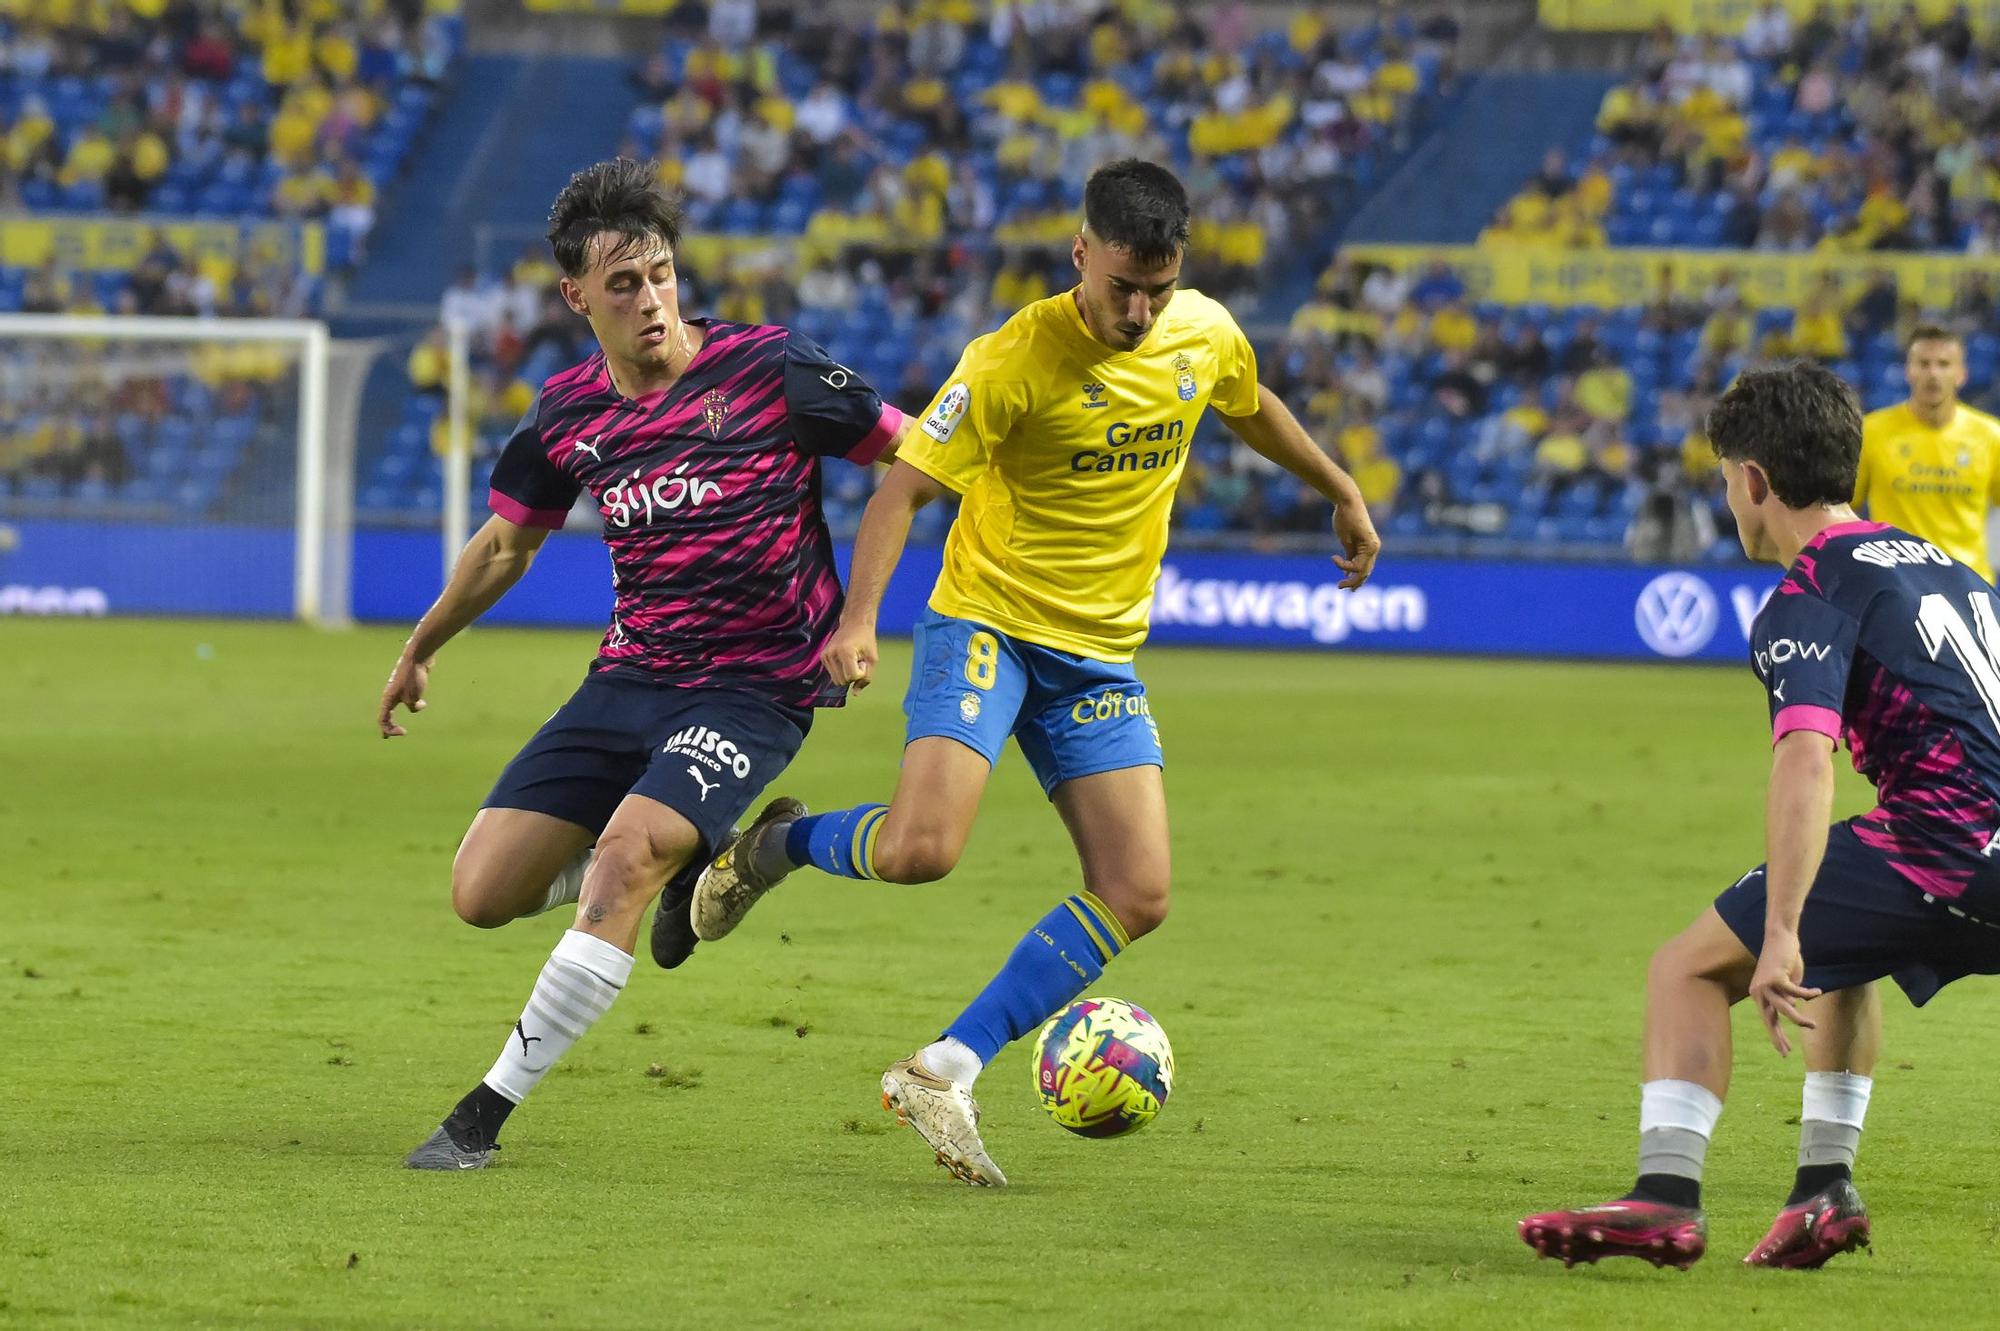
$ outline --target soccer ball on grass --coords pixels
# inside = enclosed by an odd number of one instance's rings
[[[1035,1085],[1043,1108],[1065,1129],[1087,1137],[1112,1137],[1132,1132],[1154,1120],[1169,1097],[1174,1076],[1174,1057],[1163,1027],[1144,1008],[1113,998],[1084,998],[1073,1003],[1049,1020],[1037,1037],[1034,1052]]]

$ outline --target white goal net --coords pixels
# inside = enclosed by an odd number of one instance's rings
[[[330,341],[323,323],[295,320],[0,315],[0,613],[293,617],[325,625],[347,621],[354,423],[359,368],[330,386]]]

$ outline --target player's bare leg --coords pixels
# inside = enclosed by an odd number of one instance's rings
[[[909,884],[936,882],[955,868],[968,841],[992,767],[980,753],[953,739],[934,736],[916,739],[906,746],[898,783],[872,851],[871,864],[882,881]]]
[[[1655,953],[1649,968],[1644,1042],[1639,1179],[1624,1198],[1595,1206],[1530,1215],[1518,1224],[1521,1238],[1543,1256],[1560,1258],[1567,1265],[1621,1255],[1637,1256],[1658,1266],[1691,1267],[1706,1251],[1706,1224],[1700,1206],[1700,1183],[1706,1150],[1727,1091],[1732,1053],[1729,1008],[1746,996],[1757,962],[1712,906]]]
[[[1070,780],[1057,786],[1052,799],[1075,841],[1087,888],[1061,905],[1022,941],[1001,971],[941,1038],[884,1074],[884,1101],[921,1132],[954,1176],[977,1185],[1005,1182],[977,1140],[969,1089],[987,1060],[1008,1042],[1030,1031],[1082,991],[1118,951],[1162,923],[1167,911],[1170,876],[1166,806],[1160,768],[1142,765]]]
[[[1070,780],[1057,787],[1052,799],[1073,840],[1082,865],[1085,887],[1115,913],[1129,940],[1135,940],[1161,926],[1168,912],[1171,869],[1168,816],[1162,769],[1145,764]]]
[[[587,827],[539,811],[505,808],[484,808],[477,813],[459,848],[452,868],[452,904],[461,919],[479,928],[493,928],[577,900],[594,835]]]
[[[452,885],[453,908],[466,922],[482,928],[494,928],[517,919],[543,914],[578,901],[594,853],[596,834],[577,824],[536,811],[489,807],[478,813],[455,858]],[[666,884],[651,935],[651,950],[657,963],[668,970],[681,965],[697,942],[689,921],[689,906],[701,864],[690,860]]]
[[[1806,1068],[1797,1174],[1793,1190],[1767,1233],[1744,1259],[1744,1264],[1799,1269],[1817,1268],[1838,1254],[1870,1246],[1871,1227],[1865,1206],[1853,1184],[1852,1173],[1881,1043],[1881,1006],[1876,984],[1825,993],[1803,1006],[1813,1028],[1801,1031]]]
[[[1645,1081],[1678,1080],[1700,1085],[1720,1101],[1727,1096],[1733,1053],[1729,1010],[1746,996],[1756,961],[1712,906],[1680,933],[1657,950],[1649,966],[1642,1071]]]
[[[660,885],[698,854],[701,835],[679,812],[645,796],[627,795],[601,835],[584,880],[575,925],[559,940],[491,1071],[458,1104],[444,1122],[405,1162],[412,1168],[440,1170],[476,1169],[488,1163],[505,1119],[555,1062],[608,1010],[629,977],[640,924]]]
[[[841,853],[842,865],[856,876],[898,883],[925,883],[943,877],[955,866],[968,839],[991,768],[984,756],[953,739],[926,736],[907,745],[897,788],[889,806],[864,805],[838,816],[818,834]],[[794,824],[805,811],[796,801],[774,801],[743,836],[708,866],[697,885],[692,911],[696,935],[706,942],[724,937],[736,927],[758,900],[799,865],[809,862],[803,846],[795,856],[788,846]]]
[[[701,852],[701,833],[678,811],[646,796],[631,794],[625,797],[597,843],[597,851],[585,876],[574,930],[602,939],[628,954],[633,953],[644,912],[664,883]]]
[[[968,840],[992,768],[984,756],[953,738],[921,737],[907,745],[895,795],[872,829],[865,821],[858,824],[860,843],[854,862],[857,868],[884,881],[908,884],[934,882],[954,869]],[[980,1112],[970,1090],[979,1065],[973,1060],[970,1077],[938,1057],[941,1041],[893,1064],[882,1076],[882,1103],[926,1142],[940,1165],[965,1182],[979,1186],[1004,1186],[1006,1177],[986,1151],[979,1130]]]

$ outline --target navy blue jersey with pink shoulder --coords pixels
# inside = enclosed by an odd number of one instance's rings
[[[842,595],[820,501],[822,460],[833,456],[864,465],[878,457],[902,424],[902,414],[809,339],[780,327],[697,320],[706,338],[679,379],[665,389],[630,400],[616,391],[602,353],[551,378],[494,465],[490,502],[494,513],[516,524],[560,528],[573,503],[586,491],[595,499],[612,559],[616,602],[594,669],[681,687],[734,687],[791,707],[838,705],[846,696],[820,665],[819,655],[838,617]]]
[[[1848,744],[1855,769],[1877,786],[1878,807],[1852,823],[1857,835],[1915,887],[1943,899],[1995,895],[1994,853],[2000,842],[2000,608],[1991,585],[1928,542],[1882,523],[1854,522],[1831,526],[1813,539],[1793,564],[1752,629],[1752,662],[1769,695],[1774,742],[1793,731],[1810,730]],[[1977,902],[1989,915],[2000,908],[2000,899]]]

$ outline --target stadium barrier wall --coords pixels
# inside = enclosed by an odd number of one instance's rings
[[[1391,560],[1356,594],[1337,590],[1338,571],[1324,558],[1170,551],[1155,595],[1152,641],[1166,644],[1659,661],[1742,662],[1751,624],[1778,580],[1776,570],[1728,566],[1681,568],[1510,561]],[[0,614],[287,616],[293,611],[293,534],[288,530],[31,521],[12,523],[12,550],[0,548]],[[592,534],[553,535],[528,576],[487,616],[490,623],[599,628],[612,607],[607,552]],[[428,531],[357,531],[352,584],[355,619],[413,624],[440,590],[436,537]],[[888,590],[880,620],[884,633],[906,634],[921,611],[941,563],[938,550],[912,548]],[[195,588],[158,557],[161,550],[199,547],[216,575]]]
[[[1765,6],[1769,0],[1539,0],[1539,22],[1550,29],[1584,31],[1643,31],[1664,20],[1681,32],[1741,33],[1750,18]],[[1892,17],[1911,5],[1926,22],[1938,21],[1962,6],[1974,31],[1990,32],[2000,28],[2000,0],[1846,0],[1831,7],[1842,18],[1856,7]],[[1805,19],[1824,4],[1826,0],[1780,0],[1796,21]]]
[[[262,266],[300,270],[317,277],[326,267],[325,231],[320,223],[291,221],[232,222],[161,216],[119,218],[86,216],[57,217],[0,211],[0,266],[34,269],[53,258],[68,271],[119,272],[133,270],[151,249],[156,231],[192,263],[231,272],[242,255]]]
[[[1625,247],[1579,250],[1544,247],[1417,246],[1360,244],[1342,247],[1343,256],[1409,273],[1442,261],[1464,282],[1468,300],[1506,305],[1589,306],[1611,309],[1636,307],[1657,299],[1669,286],[1682,298],[1697,299],[1718,273],[1733,272],[1746,304],[1754,308],[1792,308],[1802,303],[1823,275],[1833,274],[1843,292],[1856,292],[1880,269],[1894,273],[1901,294],[1929,308],[1950,307],[1965,276],[1995,272],[1993,260],[1950,255],[1877,252],[1857,254],[1771,254],[1736,251]]]

